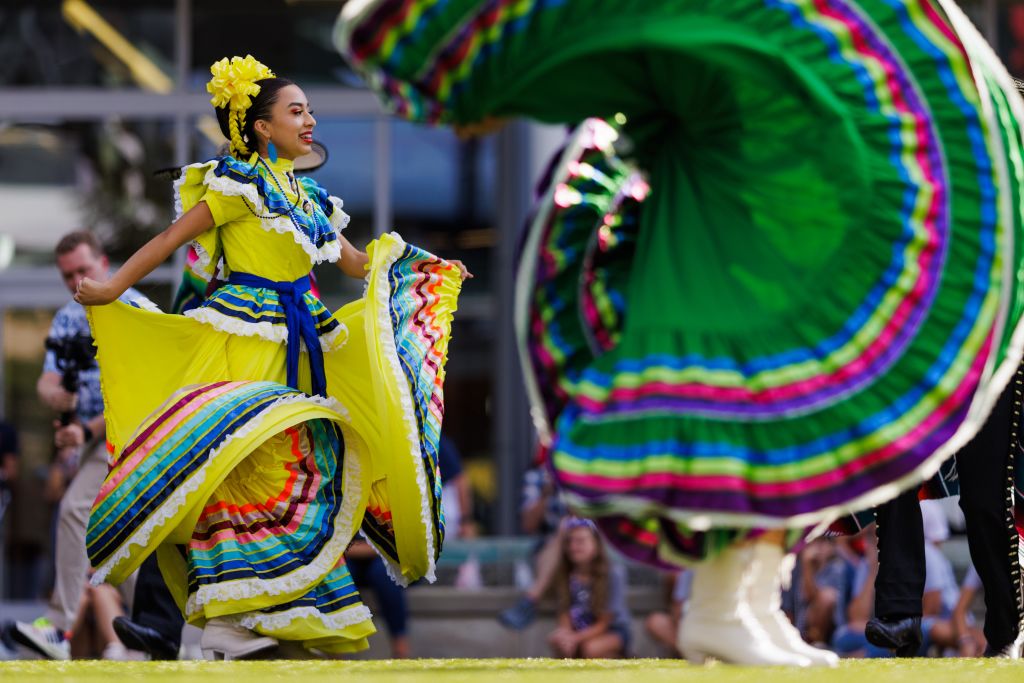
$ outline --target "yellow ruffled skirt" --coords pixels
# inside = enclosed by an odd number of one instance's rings
[[[313,397],[285,386],[285,345],[260,338],[227,333],[187,317],[145,311],[120,303],[90,309],[106,405],[107,435],[115,461],[94,506],[86,542],[99,580],[120,582],[156,551],[162,571],[189,622],[200,625],[211,617],[226,617],[257,632],[332,652],[360,649],[374,629],[344,564],[343,552],[355,533],[360,530],[384,558],[393,577],[401,583],[432,576],[444,533],[437,462],[445,358],[460,282],[457,269],[389,234],[370,246],[371,265],[365,297],[340,309],[334,317],[347,328],[347,339],[324,355],[329,398]]]

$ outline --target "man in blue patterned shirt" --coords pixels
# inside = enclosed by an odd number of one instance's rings
[[[42,373],[37,383],[37,391],[42,401],[57,413],[71,414],[72,418],[67,424],[55,421],[55,442],[59,463],[70,481],[59,506],[55,550],[55,584],[46,616],[32,624],[18,623],[14,633],[16,639],[47,657],[55,659],[68,659],[69,650],[66,634],[73,624],[90,569],[85,546],[85,533],[92,504],[107,473],[103,405],[98,366],[90,359],[79,363],[79,385],[76,393],[67,392],[62,383],[65,360],[52,346],[64,346],[78,338],[87,351],[91,346],[91,334],[85,310],[79,303],[71,301],[57,311],[50,329],[48,347]],[[109,278],[109,262],[96,237],[89,231],[77,231],[64,236],[55,247],[57,267],[67,288],[73,294],[84,277],[102,281]],[[129,289],[121,299],[142,308],[156,308],[151,302],[135,290]]]

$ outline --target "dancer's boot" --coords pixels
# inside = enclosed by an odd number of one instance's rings
[[[677,642],[680,651],[690,662],[701,663],[710,658],[741,665],[765,665],[810,666],[811,662],[807,657],[783,650],[774,644],[769,636],[755,618],[746,600],[749,590],[754,553],[753,547],[749,544],[741,546],[731,546],[712,558],[694,566],[690,597],[686,602]]]
[[[784,555],[782,548],[776,544],[764,542],[756,542],[752,544],[754,551],[754,560],[752,564],[752,575],[748,591],[747,600],[757,621],[766,632],[774,645],[783,650],[804,656],[815,666],[836,666],[840,658],[833,652],[816,648],[806,643],[781,609],[781,586]]]
[[[206,658],[229,660],[251,658],[266,654],[278,646],[278,641],[274,638],[257,634],[223,617],[209,619],[203,629],[200,641],[200,646]]]

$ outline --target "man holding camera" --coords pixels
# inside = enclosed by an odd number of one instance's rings
[[[102,394],[86,310],[73,300],[58,311],[51,326],[43,372],[36,385],[41,400],[62,416],[55,424],[55,442],[59,463],[70,482],[60,502],[55,545],[55,583],[47,614],[33,624],[18,622],[13,637],[51,659],[68,659],[69,646],[66,636],[74,622],[90,568],[86,552],[85,533],[92,505],[108,470]],[[74,294],[83,277],[105,282],[109,277],[109,262],[95,236],[86,230],[66,234],[55,247],[57,265],[68,291]],[[172,603],[161,607],[173,609],[166,639],[157,634],[168,655],[177,653],[177,645],[180,641],[181,617]],[[153,600],[153,583],[166,594],[155,566],[144,567],[141,582],[148,585],[144,600]],[[144,308],[156,308],[136,290],[130,289],[121,298],[124,302]],[[134,622],[125,620],[130,627],[139,628]],[[171,602],[167,593],[164,603]],[[125,643],[129,648],[138,644]]]

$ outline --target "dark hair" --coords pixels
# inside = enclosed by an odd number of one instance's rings
[[[260,80],[255,82],[260,86],[260,92],[252,98],[252,104],[245,112],[245,122],[241,131],[242,138],[250,154],[256,152],[258,148],[254,131],[254,124],[257,119],[270,119],[270,110],[277,100],[280,90],[290,85],[295,85],[290,79],[274,77]],[[215,107],[216,116],[222,133],[229,141],[231,140],[229,118],[230,109],[226,107]]]
[[[54,250],[56,258],[65,255],[73,251],[83,244],[88,245],[94,256],[101,257],[105,255],[105,252],[96,236],[91,232],[87,230],[77,230],[64,235],[58,242]]]
[[[570,534],[578,529],[585,529],[591,534],[596,544],[597,554],[590,566],[590,576],[591,584],[590,607],[593,614],[598,618],[608,611],[607,601],[610,590],[610,564],[603,541],[595,526],[591,524],[566,524],[560,531],[560,553],[556,569],[555,580],[557,604],[559,612],[567,612],[571,605],[572,596],[569,591],[569,579],[574,567],[568,551],[569,539]]]

